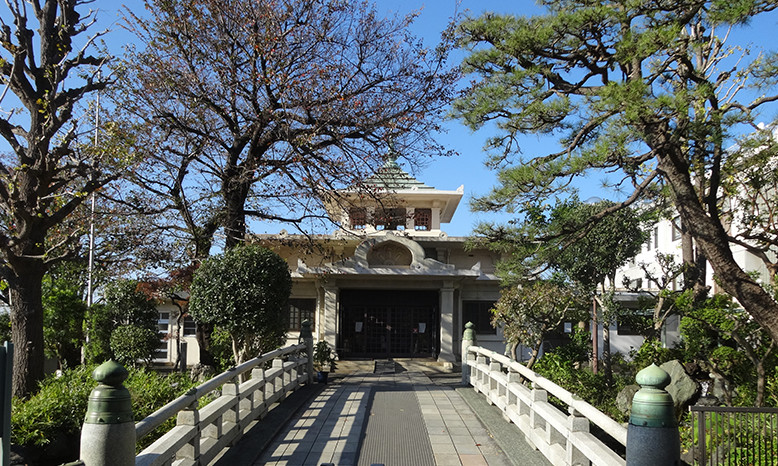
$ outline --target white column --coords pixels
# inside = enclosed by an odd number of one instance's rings
[[[441,230],[440,212],[441,209],[438,207],[433,207],[431,210],[431,225],[430,229],[433,230]]]
[[[323,325],[319,325],[319,339],[324,339],[334,348],[336,347],[337,323],[337,300],[338,288],[333,286],[324,286],[324,302]]]
[[[456,359],[454,352],[454,287],[452,282],[444,282],[443,286],[440,291],[440,352],[437,361],[454,362]]]

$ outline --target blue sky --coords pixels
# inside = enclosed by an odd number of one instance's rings
[[[446,190],[453,190],[463,184],[465,188],[465,196],[452,222],[442,228],[451,236],[467,236],[479,221],[503,221],[511,217],[504,215],[477,214],[470,212],[468,202],[474,196],[486,194],[495,183],[496,174],[483,166],[486,156],[482,148],[488,134],[486,130],[474,133],[456,121],[449,121],[445,123],[448,132],[440,135],[439,141],[460,154],[456,157],[432,159],[419,171],[411,171],[414,176],[429,185]],[[419,0],[377,0],[377,4],[380,12],[405,14],[415,10],[422,10],[411,30],[414,34],[423,38],[426,44],[431,47],[436,44],[450,17],[465,10],[476,16],[486,11],[519,14],[539,14],[542,10],[534,2],[519,0],[441,0],[424,2]],[[737,43],[763,45],[774,36],[778,19],[778,13],[774,12],[759,18],[747,27],[736,30],[732,37]],[[554,139],[528,135],[520,142],[523,155],[546,154],[558,147]],[[590,196],[608,198],[610,194],[600,191],[598,179],[594,178],[582,187],[581,197],[585,199]],[[100,18],[102,24],[109,24],[119,17],[119,6],[101,7]],[[108,39],[112,47],[119,47],[132,37],[115,29]],[[255,225],[252,231],[256,233],[272,233],[283,229],[284,225]],[[133,11],[142,12],[142,1],[132,0],[122,3]],[[464,55],[458,51],[454,56],[454,62],[458,63]]]

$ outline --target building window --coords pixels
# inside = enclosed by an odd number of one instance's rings
[[[681,239],[682,235],[680,216],[676,216],[672,221],[672,241],[677,241]]]
[[[658,227],[654,227],[653,232],[654,249],[657,249],[659,245],[659,241],[658,239],[659,235],[659,231]]]
[[[492,315],[490,311],[496,301],[463,301],[463,323],[472,322],[475,326],[476,334],[496,334],[496,330],[491,324],[491,319]]]
[[[414,229],[417,231],[427,231],[431,230],[432,220],[431,209],[426,208],[424,209],[415,209],[414,218]]]
[[[183,336],[191,336],[196,335],[196,324],[192,317],[188,314],[184,316],[183,325]]]
[[[376,230],[404,230],[406,225],[406,210],[403,208],[393,208],[391,209],[384,209],[381,213],[376,215]]]
[[[170,331],[170,312],[166,311],[159,311],[158,326],[159,333],[161,338],[158,346],[154,355],[154,359],[166,360],[168,356],[168,344],[167,337]]]
[[[289,300],[289,331],[299,331],[301,328],[301,323],[307,319],[313,326],[316,304],[316,298],[293,298]]]
[[[631,315],[617,318],[616,329],[620,336],[642,336],[647,329],[651,328],[651,322],[652,316],[644,311],[638,311],[632,310]]]
[[[352,208],[349,213],[351,229],[356,230],[362,230],[366,228],[367,224],[367,213],[365,208]]]

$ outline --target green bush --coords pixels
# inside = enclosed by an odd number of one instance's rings
[[[80,364],[81,348],[85,340],[83,326],[87,310],[87,306],[81,297],[80,284],[63,279],[58,279],[48,276],[43,280],[42,293],[42,300],[44,315],[44,339],[46,356],[57,360],[59,368],[74,367]]]
[[[160,343],[159,334],[152,330],[131,325],[127,325],[119,327],[112,332],[110,339],[110,344],[111,350],[116,360],[123,365],[127,367],[138,365],[138,361],[142,361],[148,363],[152,360],[155,352]]]
[[[11,327],[10,314],[4,312],[0,312],[0,344],[5,341],[11,341]]]
[[[79,366],[64,371],[61,377],[50,376],[41,381],[39,392],[24,401],[13,397],[12,414],[12,441],[16,444],[28,447],[38,447],[45,446],[59,433],[65,434],[79,432],[86,412],[88,394],[97,383],[90,377],[95,366]]]
[[[232,338],[236,365],[261,353],[277,348],[282,344],[287,328],[288,300],[292,283],[287,263],[273,251],[257,246],[248,245],[233,248],[220,255],[205,260],[195,273],[192,283],[189,312],[196,322],[213,324],[228,331]]]
[[[680,350],[665,348],[659,340],[653,339],[646,339],[643,343],[637,350],[630,351],[630,355],[632,371],[632,376],[636,375],[639,371],[649,366],[653,363],[657,365],[676,359],[683,361],[684,360],[682,352]]]
[[[224,371],[231,367],[235,366],[235,361],[232,348],[232,337],[228,331],[219,327],[215,327],[211,337],[211,342],[210,351],[217,363],[216,372]]]
[[[110,338],[114,325],[110,310],[104,305],[101,304],[91,305],[87,312],[87,332],[89,339],[85,346],[85,360],[90,364],[99,364],[106,361],[111,358],[110,342]]]
[[[615,402],[616,396],[621,389],[629,383],[629,378],[615,372],[613,382],[609,387],[603,372],[596,374],[591,371],[582,358],[587,354],[584,350],[586,333],[581,331],[581,335],[570,343],[556,348],[544,354],[533,368],[534,371],[552,381],[566,390],[580,397],[587,402],[616,420],[622,422],[627,420],[625,415],[616,407]],[[559,402],[562,409],[567,408]]]
[[[113,357],[127,364],[134,364],[135,359],[130,359],[125,350],[122,355],[115,355],[112,350],[114,343],[112,335],[115,330],[129,325],[156,333],[154,346],[155,350],[160,337],[157,333],[159,313],[156,308],[155,300],[138,289],[138,282],[131,280],[119,280],[105,287],[105,304],[94,306],[88,311],[87,317],[89,342],[86,346],[86,360],[90,363],[101,363]],[[140,341],[146,341],[137,336],[130,337],[129,332],[125,332],[123,336],[117,337],[122,343],[127,340]],[[142,354],[138,359],[145,359],[148,355]],[[143,353],[148,349],[144,344]]]
[[[91,378],[95,365],[71,368],[64,371],[61,377],[49,376],[41,382],[39,392],[27,399],[22,400],[14,398],[12,410],[12,443],[30,448],[45,447],[59,435],[78,434],[85,416],[88,396],[97,383]],[[146,417],[165,404],[197,385],[187,374],[176,373],[164,375],[143,369],[138,370],[129,368],[129,376],[125,384],[131,394],[134,419],[138,421]],[[171,420],[163,427],[141,440],[139,446],[145,446],[151,443],[174,424],[175,420]]]

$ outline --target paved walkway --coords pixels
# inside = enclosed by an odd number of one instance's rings
[[[495,436],[479,419],[457,390],[450,386],[433,383],[429,377],[419,372],[403,372],[394,374],[353,374],[331,382],[291,420],[260,455],[246,464],[297,466],[331,464],[339,466],[369,466],[379,464],[390,466],[467,466],[471,465],[496,466],[547,464],[539,453],[530,449],[522,439],[510,443],[523,443],[518,453],[514,451],[517,445],[502,449],[495,440]],[[512,460],[503,450],[511,451]]]

